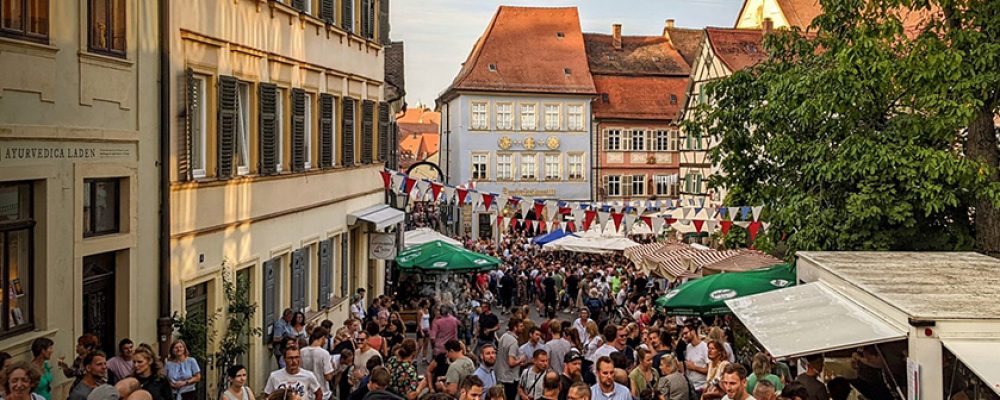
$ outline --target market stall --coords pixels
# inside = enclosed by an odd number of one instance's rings
[[[794,267],[785,264],[768,269],[713,275],[690,281],[682,285],[656,300],[656,305],[665,308],[667,315],[689,315],[698,316],[715,315],[731,313],[725,301],[759,293],[767,292],[794,285],[796,277]]]
[[[404,232],[404,243],[406,248],[408,248],[437,240],[440,241],[457,246],[462,246],[462,243],[457,240],[440,233],[430,228],[417,228],[412,230]]]
[[[597,254],[606,254],[614,252],[623,251],[628,248],[638,246],[639,244],[629,239],[621,237],[592,237],[584,238],[572,236],[567,236],[549,243],[541,247],[546,251],[566,251]]]
[[[501,260],[438,240],[430,242],[403,250],[397,257],[396,261],[401,273],[411,275],[400,279],[409,290],[402,292],[417,296],[433,294],[440,302],[447,303],[450,296],[452,298],[457,294],[463,293],[464,285],[464,279],[453,280],[456,275],[464,278],[464,273],[493,270],[500,266]],[[433,286],[433,292],[429,291]]]

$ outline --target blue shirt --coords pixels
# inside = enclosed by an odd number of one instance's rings
[[[609,395],[605,395],[601,389],[600,383],[594,384],[591,388],[591,400],[631,400],[632,398],[629,388],[616,382],[614,385],[614,389],[613,393]]]
[[[273,325],[272,338],[275,339],[280,339],[284,337],[292,338],[296,336],[296,334],[290,324],[289,324],[283,319],[279,318]]]
[[[173,361],[167,361],[165,365],[168,379],[172,382],[184,381],[190,379],[195,375],[200,373],[200,368],[194,358],[188,357],[183,362]],[[175,394],[180,393],[185,393],[193,391],[197,388],[195,384],[191,384],[174,391]]]
[[[483,383],[483,389],[484,391],[496,385],[496,379],[494,370],[490,369],[489,371],[482,366],[481,366],[475,370],[474,375],[481,379]]]

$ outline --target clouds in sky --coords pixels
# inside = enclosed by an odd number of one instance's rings
[[[405,42],[405,65],[407,101],[412,107],[422,103],[432,106],[434,100],[452,81],[477,40],[482,34],[499,5],[556,7],[575,6],[579,8],[582,29],[586,32],[609,33],[612,23],[623,23],[623,35],[660,35],[665,19],[674,18],[678,27],[733,26],[743,0],[532,0],[390,0],[391,39]]]

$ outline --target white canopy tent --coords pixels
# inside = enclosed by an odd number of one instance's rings
[[[543,246],[543,250],[548,251],[553,251],[557,250],[599,254],[605,254],[617,251],[621,251],[631,247],[638,246],[639,244],[629,239],[620,237],[579,237],[567,236],[549,243]]]
[[[781,358],[813,354],[905,339],[908,331],[890,323],[834,291],[825,282],[815,282],[725,301],[727,305],[761,344],[775,357]]]
[[[404,243],[407,248],[418,245],[424,244],[433,241],[438,240],[461,247],[463,246],[461,242],[452,238],[442,234],[429,228],[416,228],[416,229],[404,232]]]
[[[991,387],[996,394],[1000,395],[1000,366],[997,362],[997,356],[1000,352],[1000,342],[997,338],[967,339],[941,339],[942,344],[967,366],[970,370]]]

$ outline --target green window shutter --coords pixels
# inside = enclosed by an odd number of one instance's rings
[[[291,159],[293,172],[300,172],[304,170],[305,156],[305,91],[297,88],[292,90],[292,127],[291,146],[292,154]]]
[[[344,98],[342,102],[343,104],[342,116],[343,120],[342,137],[342,158],[345,166],[353,166],[355,161],[354,155],[355,133],[355,108],[356,100],[349,98]]]
[[[323,20],[329,24],[335,24],[335,16],[336,0],[320,0],[319,7],[319,18]]]
[[[377,15],[376,4],[376,0],[363,0],[367,2],[365,9],[366,13],[367,28],[365,32],[365,37],[369,40],[374,40],[375,38],[376,19]]]
[[[276,85],[268,83],[261,83],[259,87],[259,162],[258,169],[261,175],[271,175],[276,173],[277,155],[278,147],[276,134],[278,121],[277,118],[277,95],[278,93]]]
[[[320,168],[331,168],[333,165],[333,120],[335,100],[333,95],[324,93],[320,95],[319,104],[320,109],[319,132]]]
[[[221,179],[232,178],[234,166],[234,155],[236,143],[236,131],[238,127],[238,82],[236,78],[231,76],[220,76],[218,87],[218,112],[217,135],[217,149],[216,176]]]
[[[362,122],[361,126],[362,162],[364,164],[371,164],[373,161],[374,132],[373,127],[374,105],[374,101],[368,100],[364,100],[362,103]]]
[[[276,291],[277,287],[276,283],[277,273],[276,269],[280,264],[280,258],[274,258],[262,263],[263,275],[263,300],[262,313],[264,328],[264,342],[268,344],[272,341],[270,339],[271,325],[277,320],[276,309]]]
[[[297,9],[301,11],[307,12],[310,10],[306,10],[306,7],[305,0],[292,0],[292,6]]]
[[[198,90],[197,81],[195,80],[193,71],[190,67],[185,71],[186,87],[185,131],[178,139],[177,164],[178,180],[183,181],[188,181],[192,179],[191,162],[191,153],[195,116],[199,111],[200,102],[198,98],[200,94]]]
[[[319,291],[318,304],[321,307],[330,306],[330,297],[332,289],[333,262],[332,253],[333,243],[331,238],[319,243],[319,278],[318,293]]]
[[[342,27],[345,31],[350,32],[354,32],[354,24],[353,15],[354,17],[353,2],[356,0],[342,0],[343,9],[342,16]]]
[[[378,134],[378,142],[379,146],[378,161],[384,163],[387,159],[390,147],[389,132],[390,127],[389,116],[389,110],[388,103],[384,102],[379,103]]]
[[[308,257],[307,248],[301,248],[292,252],[291,282],[291,308],[296,311],[302,311],[306,308],[305,292],[306,270]]]

